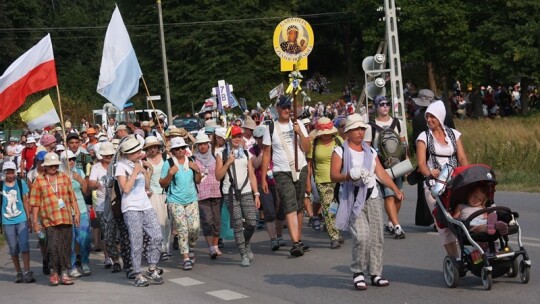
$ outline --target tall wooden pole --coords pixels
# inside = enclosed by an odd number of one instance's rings
[[[293,78],[293,88],[292,92],[293,102],[293,117],[292,121],[294,126],[294,123],[298,123],[297,120],[297,96],[298,88],[294,87],[294,82],[295,80]],[[297,174],[295,173],[299,171],[298,168],[298,135],[294,133],[294,157],[295,169],[297,171],[291,174]],[[297,65],[296,63],[293,67],[293,71],[297,71]]]
[[[173,118],[172,114],[171,103],[169,84],[166,51],[164,34],[163,23],[163,18],[162,13],[161,0],[157,0],[158,13],[159,19],[160,37],[162,56],[162,60],[164,77],[164,81],[166,97],[166,101],[168,121],[172,123]]]
[[[163,128],[159,120],[156,109],[155,108],[153,102],[154,101],[150,99],[150,93],[148,87],[144,78],[144,76],[141,76],[141,78],[147,94],[147,102],[150,101],[151,106],[154,112],[154,117],[155,115],[158,126],[158,131],[162,137],[163,140],[165,145],[166,145],[166,137],[165,137]],[[169,122],[172,123],[172,121]]]

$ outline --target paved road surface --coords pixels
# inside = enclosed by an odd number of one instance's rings
[[[468,274],[456,289],[450,289],[445,286],[442,275],[443,250],[437,235],[428,228],[414,226],[415,188],[405,186],[407,198],[399,217],[408,236],[402,241],[385,236],[384,275],[392,284],[386,288],[369,287],[367,291],[356,291],[352,286],[352,275],[349,269],[351,250],[349,237],[341,249],[331,251],[326,234],[306,227],[304,240],[314,249],[301,258],[289,258],[288,247],[274,253],[270,249],[266,233],[262,231],[256,232],[253,243],[255,259],[249,268],[240,267],[240,258],[231,241],[227,241],[223,256],[214,261],[210,260],[200,237],[196,263],[192,271],[184,271],[179,268],[179,256],[176,252],[173,259],[160,264],[165,270],[165,284],[136,289],[123,273],[113,274],[103,268],[101,254],[91,253],[92,276],[79,278],[73,286],[50,287],[46,276],[41,274],[40,256],[35,238],[31,242],[32,269],[36,275],[37,282],[33,284],[12,284],[14,276],[13,266],[5,247],[0,250],[0,303],[36,303],[40,302],[77,304],[82,303],[265,303],[277,304],[282,303],[411,303],[537,303],[540,295],[539,272],[535,263],[540,257],[540,237],[536,232],[540,231],[540,194],[497,192],[496,202],[520,212],[524,241],[533,263],[530,283],[525,285],[516,278],[496,278],[491,292],[483,290],[480,278]]]

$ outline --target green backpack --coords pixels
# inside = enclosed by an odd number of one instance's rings
[[[399,135],[395,130],[397,126],[399,134],[401,131],[401,127],[398,119],[394,117],[390,127],[381,127],[374,122],[369,123],[372,128],[373,140],[372,145],[377,152],[382,165],[385,169],[390,168],[406,159],[406,150]]]

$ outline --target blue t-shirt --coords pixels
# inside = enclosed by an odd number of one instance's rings
[[[183,205],[187,205],[194,202],[198,199],[193,177],[193,171],[189,168],[186,170],[183,169],[183,165],[180,165],[180,168],[171,181],[167,195],[167,203],[178,203]],[[165,178],[167,175],[170,167],[168,161],[165,161],[162,168],[161,174],[161,178]]]
[[[80,183],[72,177],[72,185],[77,201],[79,210],[81,214],[86,213],[88,212],[87,208],[82,191],[82,187]],[[76,168],[72,169],[84,179],[86,177],[82,169]]]
[[[22,187],[20,191],[17,180],[16,179],[13,187],[8,187],[4,181],[3,185],[2,194],[2,209],[1,207],[2,215],[2,224],[16,224],[27,221],[27,215],[25,211],[22,196],[27,195],[29,191],[28,187],[25,181],[21,179],[21,185]]]

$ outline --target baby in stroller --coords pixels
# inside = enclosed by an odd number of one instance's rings
[[[459,204],[452,213],[452,217],[463,221],[467,220],[474,212],[487,208],[486,203],[488,200],[488,194],[489,188],[482,184],[478,184],[467,194],[467,203]],[[485,232],[492,235],[498,232],[501,236],[508,234],[508,225],[503,221],[498,220],[495,211],[490,213],[483,213],[476,217],[470,221],[469,231],[474,233]],[[489,206],[494,208],[494,205]]]

